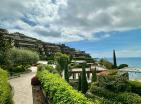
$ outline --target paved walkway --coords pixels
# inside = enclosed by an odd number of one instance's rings
[[[31,68],[32,72],[25,74],[21,75],[20,77],[16,78],[10,80],[10,84],[11,84],[13,88],[14,86],[14,99],[13,97],[15,104],[33,104],[32,92],[31,79],[36,73],[36,67],[33,67]]]

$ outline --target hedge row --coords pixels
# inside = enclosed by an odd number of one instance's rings
[[[12,99],[10,88],[10,86],[8,82],[8,79],[7,72],[3,70],[0,68],[0,104],[13,104]]]
[[[37,76],[40,81],[42,86],[46,92],[49,98],[50,103],[53,104],[93,104],[92,102],[87,99],[84,95],[75,90],[64,80],[57,74],[53,74],[48,72],[47,70],[42,70],[44,71],[38,71]]]
[[[141,104],[141,96],[137,95],[139,94],[131,93],[124,92],[122,93],[115,93],[101,87],[93,86],[92,86],[90,90],[94,95],[101,97],[103,97],[109,100],[118,102],[122,104]]]

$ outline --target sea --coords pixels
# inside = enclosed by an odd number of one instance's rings
[[[118,65],[123,64],[128,64],[129,67],[141,68],[141,57],[131,57],[129,58],[117,58],[117,63]],[[134,80],[139,81],[141,82],[141,72],[135,72],[137,71],[133,72],[128,72],[129,78],[130,80]],[[113,59],[111,58],[106,58],[111,62],[113,62]]]
[[[117,63],[118,65],[123,64],[128,64],[129,67],[137,67],[141,68],[141,57],[130,57],[126,58],[128,57],[125,58],[121,57],[123,58],[119,57],[121,58],[117,58]],[[111,62],[113,62],[113,58],[106,58]]]

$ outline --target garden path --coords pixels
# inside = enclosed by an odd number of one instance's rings
[[[31,79],[36,73],[37,67],[31,67],[32,72],[26,74],[22,74],[20,77],[16,78],[10,80],[10,83],[14,89],[14,97],[13,95],[14,103],[17,104],[33,104],[32,92]]]

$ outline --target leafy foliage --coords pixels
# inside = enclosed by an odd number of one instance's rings
[[[88,88],[88,84],[86,76],[85,64],[84,64],[82,69],[82,73],[81,76],[82,74],[81,79],[81,89],[82,93],[86,94],[85,93],[87,92]]]
[[[63,54],[59,52],[57,52],[54,57],[55,57],[55,59],[57,63],[57,69],[60,74],[61,74],[63,70],[67,70],[66,71],[68,70],[65,68],[69,68],[67,67],[69,63],[69,56],[68,56],[65,54]]]
[[[35,52],[29,50],[21,49],[20,49],[15,48],[11,49],[11,54],[10,58],[14,65],[28,65],[31,64],[29,65],[35,64],[36,64],[36,63],[39,59],[39,55]]]
[[[83,94],[80,93],[75,90],[64,80],[57,74],[53,74],[48,72],[47,70],[42,70],[44,71],[38,71],[37,76],[39,79],[41,83],[41,84],[48,95],[49,99],[51,104],[94,104],[86,98],[85,98]]]
[[[78,91],[81,91],[81,75],[79,75],[78,86]]]
[[[92,86],[90,90],[93,94],[103,98],[103,97],[111,101],[120,102],[118,103],[125,104],[140,104],[141,102],[141,96],[137,95],[139,94],[131,93],[126,93],[128,92],[120,93],[115,93],[106,89],[102,88],[103,87]]]
[[[120,64],[118,67],[118,69],[121,69],[124,68],[129,66],[126,64]]]
[[[30,71],[27,69],[31,66],[29,65],[16,65],[18,66],[14,66],[11,68],[12,70],[11,69],[12,73],[19,73],[27,71]]]
[[[10,90],[10,86],[8,82],[8,79],[7,72],[3,70],[0,68],[0,104],[13,104],[12,99],[11,91]]]
[[[42,64],[38,65],[38,71],[46,70],[51,73],[58,73],[56,69],[54,68],[52,67],[54,66],[49,65],[45,65]]]
[[[141,104],[141,96],[140,96],[137,94],[133,93],[129,93],[125,92],[126,93],[121,93],[117,96],[117,100],[121,102],[123,103],[121,104]]]
[[[140,95],[141,97],[141,82],[133,81],[128,81],[128,86],[131,86],[131,91]]]
[[[128,85],[127,80],[128,80],[127,75],[126,77],[124,73],[123,75],[117,76],[119,75],[110,76],[112,75],[104,76],[99,76],[98,81],[99,81],[98,84],[100,87],[103,87],[114,92],[121,92],[130,91],[131,89],[132,88]]]
[[[69,82],[69,74],[68,70],[69,68],[67,63],[66,63],[64,72],[64,76],[66,81]]]
[[[5,69],[9,68],[11,64],[9,59],[10,55],[10,48],[12,47],[11,42],[12,44],[12,40],[10,38],[6,38],[5,39],[4,34],[0,34],[0,63],[1,67],[3,67]]]
[[[92,82],[96,82],[97,81],[96,68],[95,68],[92,73]]]
[[[108,69],[113,69],[113,64],[106,59],[100,59],[99,64],[104,66]]]
[[[128,75],[129,74],[125,73],[121,75],[116,74],[112,74],[105,76],[98,76],[98,81],[91,84],[90,91],[93,95],[93,99],[95,99],[94,95],[95,96],[96,96],[100,98],[100,99],[104,99],[101,101],[105,103],[103,104],[140,104],[141,102],[141,96],[137,95],[140,94],[141,94],[140,91],[141,93],[141,83],[139,82],[133,81],[129,81],[128,79]],[[106,101],[103,101],[104,100]]]

